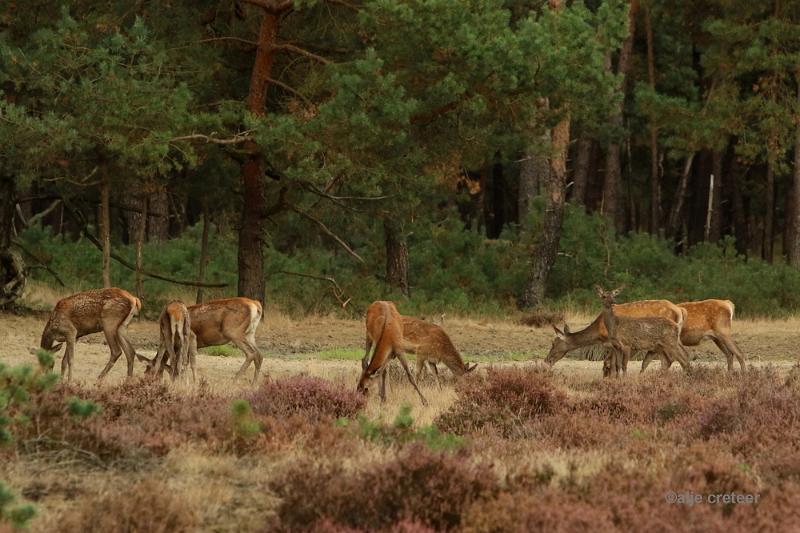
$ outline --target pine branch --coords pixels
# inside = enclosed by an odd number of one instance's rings
[[[360,262],[365,263],[364,259],[359,255],[341,238],[330,230],[323,222],[312,215],[300,209],[296,206],[290,204],[286,204],[291,210],[313,222],[318,225],[323,232],[332,238],[352,256]]]

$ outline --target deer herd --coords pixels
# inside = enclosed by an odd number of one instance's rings
[[[149,358],[136,352],[126,336],[126,328],[142,307],[140,299],[121,288],[108,288],[80,292],[59,301],[54,308],[42,333],[40,348],[55,353],[66,343],[61,366],[61,377],[71,381],[76,339],[102,331],[110,350],[109,360],[97,378],[102,381],[123,352],[126,358],[128,379],[132,376],[136,358],[145,364],[145,374],[161,376],[166,369],[175,381],[188,366],[194,381],[197,348],[233,343],[245,354],[245,360],[236,374],[237,379],[244,375],[252,362],[254,366],[253,383],[258,380],[263,359],[255,340],[256,331],[263,317],[262,303],[243,297],[226,298],[189,306],[179,301],[168,302],[159,318],[160,341],[155,357]],[[545,361],[552,366],[569,351],[596,344],[606,344],[610,350],[603,363],[603,376],[625,374],[632,350],[646,352],[640,369],[643,373],[654,357],[658,356],[664,369],[676,361],[687,371],[691,367],[686,346],[696,346],[705,338],[711,339],[726,357],[728,370],[732,372],[734,356],[741,368],[745,369],[744,357],[730,335],[735,306],[731,301],[713,299],[675,304],[665,300],[646,300],[617,304],[615,300],[623,287],[608,291],[595,287],[603,306],[601,314],[585,328],[572,332],[566,324],[561,330],[553,325],[556,335]],[[380,378],[379,395],[384,402],[387,364],[393,359],[398,359],[423,405],[428,404],[417,383],[426,367],[433,371],[437,384],[441,388],[437,364],[442,363],[457,377],[473,371],[477,365],[465,363],[442,326],[412,317],[400,315],[395,305],[388,301],[375,301],[366,311],[366,344],[357,391],[367,394],[370,379]],[[405,356],[408,352],[416,355],[416,378],[412,373]]]

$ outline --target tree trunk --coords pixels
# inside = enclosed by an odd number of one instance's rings
[[[546,177],[549,172],[549,163],[547,158],[540,149],[538,153],[533,151],[527,154],[522,163],[520,169],[518,205],[518,220],[521,226],[526,227],[527,225],[530,212],[530,203],[533,198],[538,195],[541,184],[546,180]],[[546,131],[540,142],[546,146],[549,146],[549,132]]]
[[[578,137],[576,152],[576,157],[574,169],[573,182],[571,194],[571,199],[573,203],[586,206],[586,193],[589,175],[590,160],[592,152],[593,142],[590,138],[583,134]]]
[[[791,189],[791,218],[787,220],[787,224],[791,229],[787,254],[789,264],[796,268],[800,268],[800,123],[796,127],[795,137],[794,158],[793,181]],[[798,100],[800,100],[800,74],[798,74]]]
[[[202,209],[203,227],[201,239],[200,261],[198,271],[198,281],[202,283],[205,281],[205,274],[207,265],[209,258],[208,248],[209,230],[209,214],[208,201],[204,199],[202,205]],[[198,287],[196,298],[196,303],[202,303],[204,299],[203,287]]]
[[[773,232],[774,210],[774,176],[773,165],[768,163],[767,168],[765,192],[765,209],[763,235],[763,248],[762,257],[767,261],[771,263],[773,260],[773,247],[774,237]]]
[[[607,145],[606,173],[603,194],[603,206],[605,215],[614,226],[620,231],[624,229],[625,220],[624,211],[624,203],[619,201],[622,186],[620,145],[616,142],[612,142]],[[627,75],[630,69],[635,28],[636,15],[639,5],[639,0],[630,0],[628,19],[629,26],[628,31],[628,36],[623,43],[619,56],[617,71],[622,80],[619,89],[623,96],[618,108],[609,119],[610,126],[616,130],[620,130],[623,126],[624,96],[627,83]]]
[[[5,250],[9,248],[13,237],[13,224],[16,202],[16,193],[15,180],[10,177],[0,178],[0,250]]]
[[[681,222],[680,218],[684,205],[688,187],[688,183],[695,154],[693,153],[687,157],[684,168],[675,195],[672,208],[669,217],[668,228],[671,237],[677,238],[680,234],[681,228]]]
[[[150,194],[148,198],[149,210],[152,214],[146,222],[147,228],[147,240],[151,242],[163,242],[169,239],[169,192],[164,188]]]
[[[740,180],[743,180],[745,174],[742,170],[738,159],[734,154],[729,175],[729,180],[733,201],[733,223],[736,249],[738,254],[746,255],[748,251],[748,233],[747,218],[745,212],[744,201],[741,190]]]
[[[399,288],[406,297],[410,295],[408,278],[409,252],[407,241],[400,224],[394,218],[388,217],[383,221],[384,228],[386,255],[386,278],[387,282],[390,286]]]
[[[264,162],[255,142],[249,142],[244,147],[252,153],[246,157],[242,170],[243,204],[238,250],[238,294],[265,303],[265,287],[266,281],[263,265],[264,239],[262,227],[266,219],[264,172]],[[264,12],[259,31],[258,45],[251,76],[249,91],[246,103],[247,110],[257,116],[264,116],[268,82],[270,78],[274,59],[274,49],[278,28],[278,18],[274,13]]]
[[[567,152],[570,138],[570,120],[568,116],[560,121],[552,130],[552,140],[553,154],[550,161],[550,171],[545,182],[546,205],[545,209],[542,232],[534,248],[531,263],[531,269],[528,283],[525,290],[518,303],[520,308],[529,308],[539,306],[544,299],[547,280],[550,272],[555,262],[560,240],[564,212],[565,196]]]
[[[712,173],[714,177],[713,184],[713,190],[709,191],[710,218],[708,221],[708,234],[706,240],[713,242],[718,242],[722,234],[722,210],[721,206],[722,200],[722,191],[724,182],[723,175],[723,162],[724,150],[716,150],[712,152]]]
[[[110,185],[107,170],[104,169],[102,179],[100,186],[100,219],[99,224],[100,228],[100,238],[102,245],[102,273],[103,285],[106,289],[111,287],[110,268],[110,250],[111,246],[110,241]]]
[[[650,164],[651,183],[650,200],[650,233],[655,234],[660,232],[662,219],[661,198],[661,187],[659,171],[658,134],[657,128],[651,124],[650,129],[650,153],[651,157]],[[649,6],[645,11],[645,20],[647,52],[648,80],[651,90],[655,91],[655,82],[653,34],[651,20],[651,10]]]
[[[140,222],[137,228],[137,232],[135,238],[135,286],[136,294],[140,299],[143,294],[143,280],[142,276],[143,252],[143,243],[145,242],[149,207],[148,194],[141,194],[139,204],[141,209]]]

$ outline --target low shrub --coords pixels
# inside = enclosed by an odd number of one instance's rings
[[[351,389],[320,378],[304,375],[300,375],[276,380],[266,380],[257,390],[245,395],[257,415],[267,415],[277,417],[285,417],[295,414],[300,414],[312,420],[332,419],[344,417],[352,418],[362,410],[365,404],[364,396]]]
[[[357,471],[348,470],[341,464],[321,464],[305,461],[291,466],[270,486],[282,500],[277,511],[281,528],[288,531],[315,530],[316,525],[324,521],[348,528],[382,530],[397,526],[404,520],[439,531],[454,529],[460,525],[462,513],[472,502],[495,493],[499,490],[498,479],[489,466],[472,464],[468,456],[433,452],[418,443],[406,448],[394,458],[382,463],[365,464]]]
[[[197,531],[199,523],[195,511],[172,489],[164,483],[156,480],[145,480],[118,491],[97,495],[85,501],[76,501],[75,509],[65,515],[58,525],[60,530],[69,533],[103,533],[111,531],[134,533],[176,533]]]
[[[566,402],[566,395],[554,386],[552,372],[544,369],[522,369],[518,368],[498,369],[489,368],[485,376],[477,375],[466,376],[457,386],[458,398],[451,408],[437,418],[436,425],[441,429],[459,434],[464,434],[484,430],[497,431],[504,437],[509,438],[526,436],[526,424],[532,420],[560,412]]]

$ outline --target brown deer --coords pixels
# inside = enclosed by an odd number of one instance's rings
[[[179,301],[172,301],[166,305],[159,318],[160,338],[160,345],[153,365],[148,365],[146,373],[152,373],[153,369],[158,368],[159,377],[164,369],[169,368],[173,382],[180,374],[183,367],[190,365],[192,372],[192,381],[196,380],[195,367],[197,345],[196,336],[191,329],[191,320],[189,312],[184,303]],[[161,364],[165,354],[169,364]]]
[[[416,354],[416,379],[418,383],[426,362],[434,372],[437,384],[441,389],[437,363],[442,363],[450,369],[455,376],[460,376],[472,371],[476,368],[477,364],[468,365],[463,362],[461,356],[444,330],[438,325],[408,316],[401,316],[401,320],[404,339],[415,346],[410,352]]]
[[[567,325],[561,330],[553,325],[556,335],[545,361],[552,366],[570,351],[594,344],[607,342],[608,336],[602,313],[596,317],[592,323],[583,329],[575,332],[570,331]],[[615,315],[630,317],[662,317],[670,320],[681,326],[685,319],[686,311],[666,300],[643,300],[621,304],[613,304],[613,310]],[[607,363],[611,361],[607,358]]]
[[[642,350],[659,353],[672,360],[678,360],[685,370],[689,370],[688,354],[680,341],[680,326],[675,322],[663,317],[643,317],[635,318],[616,315],[613,308],[616,296],[621,292],[622,287],[607,292],[596,286],[597,292],[603,304],[603,310],[601,314],[607,330],[607,338],[613,349],[609,362],[604,364],[604,375],[609,375],[612,369],[618,376],[621,371],[626,371],[631,349]]]
[[[197,348],[221,345],[231,342],[243,352],[246,358],[234,378],[239,379],[253,362],[255,366],[253,383],[257,382],[264,356],[258,350],[255,338],[256,331],[263,315],[263,309],[260,302],[245,297],[235,297],[216,300],[187,307],[190,325],[195,338],[190,340],[188,351],[190,364],[192,364]],[[148,372],[153,371],[157,361],[161,361],[160,366],[167,367],[167,363],[163,359],[163,345],[154,358],[138,356],[148,367]]]
[[[51,352],[58,352],[64,342],[66,347],[62,360],[61,371],[62,379],[66,372],[67,382],[72,380],[72,363],[77,339],[93,333],[103,332],[110,350],[109,361],[99,375],[97,380],[102,380],[111,369],[121,354],[125,354],[127,361],[127,376],[132,378],[135,353],[124,333],[132,318],[141,311],[141,303],[139,299],[123,289],[115,288],[89,290],[74,294],[59,301],[54,308],[45,327],[41,337],[40,347]]]
[[[728,371],[733,371],[733,357],[738,360],[741,370],[744,371],[746,367],[744,357],[732,337],[732,322],[735,310],[735,304],[729,300],[708,299],[700,301],[679,303],[678,307],[686,311],[687,315],[681,331],[681,343],[686,346],[697,346],[704,338],[710,338],[726,357]],[[642,372],[646,369],[655,354],[648,353],[642,364]],[[662,367],[668,367],[672,364],[671,360],[662,358]]]
[[[393,303],[386,301],[375,301],[368,307],[366,317],[366,348],[365,355],[362,361],[362,372],[356,390],[364,394],[368,393],[367,382],[380,374],[380,385],[379,394],[382,402],[385,401],[386,364],[393,358],[399,359],[410,382],[420,397],[422,404],[427,406],[428,402],[422,394],[411,372],[403,352],[414,350],[413,346],[404,339],[401,317]],[[374,343],[375,348],[370,359],[369,356]]]

